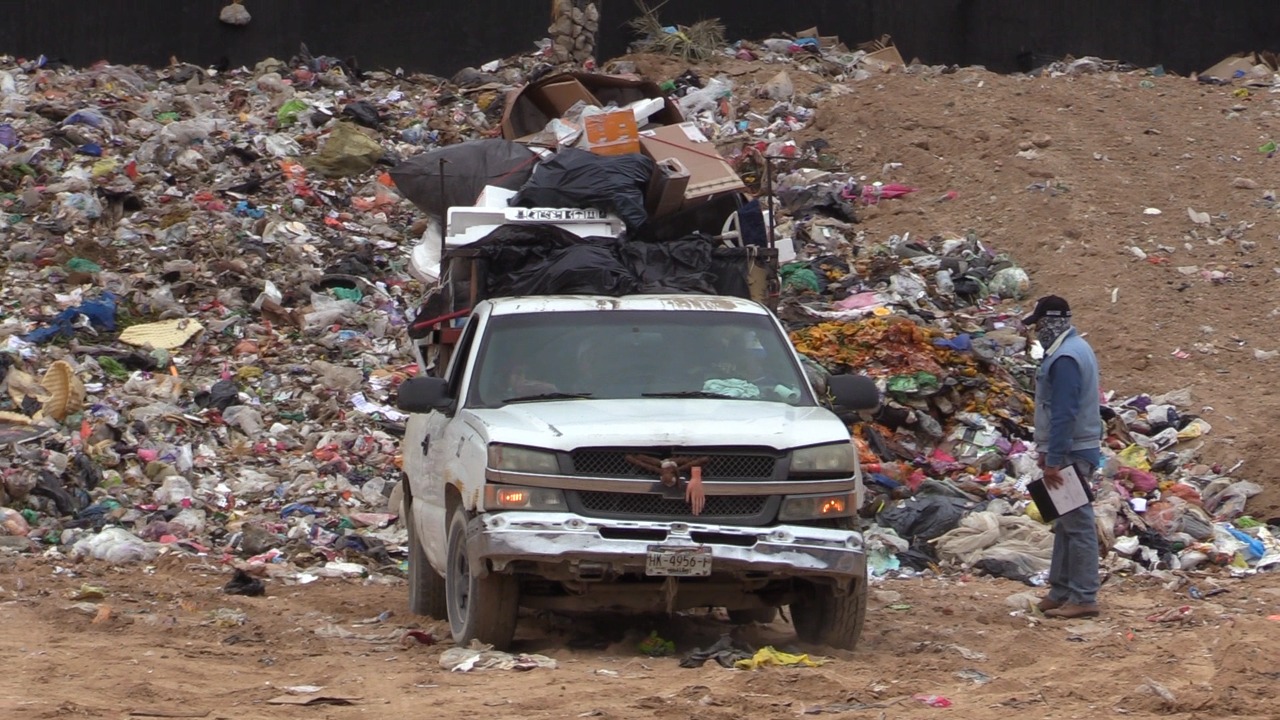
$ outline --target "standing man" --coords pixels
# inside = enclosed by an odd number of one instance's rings
[[[1100,446],[1104,428],[1100,413],[1098,364],[1093,350],[1071,324],[1071,311],[1066,300],[1057,296],[1045,296],[1038,301],[1033,312],[1022,320],[1024,326],[1034,327],[1036,337],[1044,349],[1044,356],[1036,377],[1034,435],[1046,486],[1057,488],[1067,481],[1061,471],[1069,465],[1074,468],[1092,501],[1089,480],[1101,462]],[[1049,578],[1050,590],[1037,606],[1047,617],[1066,618],[1094,617],[1100,613],[1096,598],[1099,587],[1099,554],[1094,512],[1090,503],[1058,517],[1053,528],[1055,537]]]

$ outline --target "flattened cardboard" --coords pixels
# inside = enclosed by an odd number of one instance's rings
[[[184,318],[130,326],[119,335],[118,340],[127,344],[144,347],[149,346],[153,348],[174,349],[180,347],[205,329],[199,322],[193,319]]]
[[[744,191],[746,187],[736,172],[718,153],[714,144],[709,142],[693,122],[642,131],[640,137],[642,152],[659,164],[668,159],[677,159],[689,172],[689,181],[684,194],[685,207],[712,196],[730,192]]]
[[[295,705],[302,706],[328,704],[337,705],[352,705],[363,699],[362,696],[347,695],[338,693],[321,692],[306,694],[286,694],[267,700],[267,704],[280,705]]]
[[[1198,75],[1202,77],[1213,77],[1222,80],[1233,80],[1237,72],[1242,72],[1245,77],[1261,74],[1259,67],[1265,70],[1266,66],[1255,53],[1250,52],[1243,55],[1232,56],[1224,59]]]

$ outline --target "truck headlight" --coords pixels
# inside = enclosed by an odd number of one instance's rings
[[[798,449],[792,452],[790,472],[808,474],[817,473],[828,474],[853,475],[857,468],[857,453],[851,441],[836,444],[824,445]]]
[[[806,495],[785,497],[779,510],[779,521],[790,521],[845,517],[854,516],[857,511],[857,493],[842,493],[831,495]]]
[[[567,507],[562,491],[554,489],[488,484],[485,488],[484,509],[489,511],[506,510],[564,511]]]
[[[555,454],[547,451],[523,447],[497,444],[491,444],[488,448],[488,464],[491,469],[514,472],[541,474],[559,474],[559,463]]]

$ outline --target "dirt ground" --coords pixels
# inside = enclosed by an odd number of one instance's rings
[[[0,658],[0,718],[49,718],[204,717],[225,720],[386,718],[404,716],[522,718],[782,719],[799,717],[902,718],[1098,717],[1273,718],[1280,695],[1274,649],[1280,640],[1280,574],[1245,579],[1188,577],[1203,595],[1220,586],[1228,591],[1198,601],[1149,579],[1112,578],[1103,590],[1108,612],[1098,621],[1034,621],[1006,604],[1006,597],[1032,589],[1007,580],[969,578],[894,580],[875,585],[863,644],[853,653],[797,647],[831,659],[822,667],[728,670],[712,662],[699,669],[682,669],[676,657],[645,658],[635,647],[652,630],[677,643],[678,653],[711,644],[730,627],[707,615],[664,620],[592,621],[529,617],[521,624],[515,651],[545,654],[559,662],[555,670],[446,672],[438,659],[447,646],[320,636],[347,633],[385,639],[410,626],[448,635],[439,622],[404,615],[405,588],[331,579],[304,586],[271,585],[267,598],[227,597],[219,569],[176,558],[162,560],[154,572],[120,571],[99,565],[75,566],[9,558],[0,572]],[[278,706],[266,702],[302,685],[323,686],[322,693],[359,697],[350,706]],[[744,641],[790,648],[793,636],[784,621],[743,629]],[[1149,616],[1190,603],[1190,614],[1177,623],[1152,622]],[[73,600],[86,583],[106,591],[101,600]],[[951,703],[949,710],[928,706],[915,696],[940,696]],[[389,610],[393,613],[381,623],[364,625]]]
[[[1276,334],[1280,305],[1280,215],[1264,194],[1276,188],[1276,161],[1257,149],[1277,136],[1276,96],[1265,91],[1246,98],[1233,97],[1234,88],[1203,85],[1181,78],[1105,74],[1076,78],[1014,78],[964,70],[945,77],[895,77],[858,86],[858,92],[821,109],[810,135],[827,139],[845,162],[878,177],[884,163],[904,163],[889,179],[920,187],[920,192],[868,214],[864,226],[871,237],[908,232],[918,236],[973,230],[993,248],[1009,254],[1028,269],[1035,294],[1062,294],[1070,299],[1077,322],[1099,354],[1105,388],[1126,395],[1188,387],[1213,431],[1206,439],[1206,460],[1228,463],[1245,460],[1240,474],[1268,488],[1249,508],[1261,518],[1280,515],[1280,468],[1271,462],[1280,405],[1272,379],[1279,359],[1259,360],[1254,353],[1280,349]],[[1210,214],[1210,225],[1196,225],[1187,208]],[[960,193],[956,201],[937,201],[949,189]],[[1219,281],[1204,276],[1214,270],[1225,274]]]
[[[502,718],[791,718],[810,714],[870,718],[1098,717],[1272,718],[1280,696],[1275,651],[1280,639],[1280,574],[1234,580],[1219,574],[1187,576],[1174,588],[1152,578],[1112,577],[1104,587],[1102,619],[1076,622],[1036,622],[1014,611],[1005,598],[1030,589],[1009,581],[963,577],[891,580],[875,586],[863,644],[854,654],[806,648],[833,659],[821,667],[733,671],[718,666],[681,670],[675,658],[644,658],[635,644],[652,629],[677,642],[680,652],[712,643],[728,626],[709,616],[619,623],[531,617],[522,623],[517,651],[544,653],[559,662],[558,670],[445,672],[437,661],[447,642],[430,647],[316,634],[390,636],[414,624],[447,636],[440,622],[405,616],[405,587],[327,579],[302,587],[271,583],[265,599],[224,596],[225,570],[196,559],[165,559],[148,572],[0,556],[0,718],[121,718],[138,711],[224,719],[392,717],[404,713]],[[1278,350],[1280,215],[1263,193],[1277,185],[1275,162],[1257,148],[1278,135],[1275,97],[1263,90],[1247,97],[1180,78],[1104,74],[1074,78],[1015,78],[962,69],[945,76],[887,76],[857,83],[851,94],[819,103],[816,123],[800,140],[825,139],[832,153],[870,179],[908,183],[920,192],[864,213],[867,237],[973,232],[1029,269],[1036,294],[1065,294],[1101,360],[1106,388],[1123,395],[1190,387],[1213,431],[1204,441],[1207,461],[1245,464],[1237,474],[1268,487],[1249,507],[1259,519],[1280,516],[1280,467],[1271,462],[1280,404],[1273,377],[1280,360],[1257,359],[1254,352]],[[298,684],[361,697],[351,706],[276,706],[266,702]],[[746,629],[749,642],[791,647],[787,624]],[[1147,617],[1187,604],[1185,620],[1162,624]],[[103,587],[103,599],[73,599],[83,584]],[[1188,596],[1189,586],[1228,591],[1199,601]],[[942,695],[951,709],[926,706],[915,695]],[[1210,214],[1208,226],[1194,223],[1186,208]],[[755,66],[760,81],[778,68]],[[391,610],[382,623],[357,624]]]

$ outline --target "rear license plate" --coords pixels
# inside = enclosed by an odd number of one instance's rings
[[[646,576],[675,576],[680,577],[707,576],[711,573],[712,556],[710,547],[673,547],[649,546],[646,561]]]

